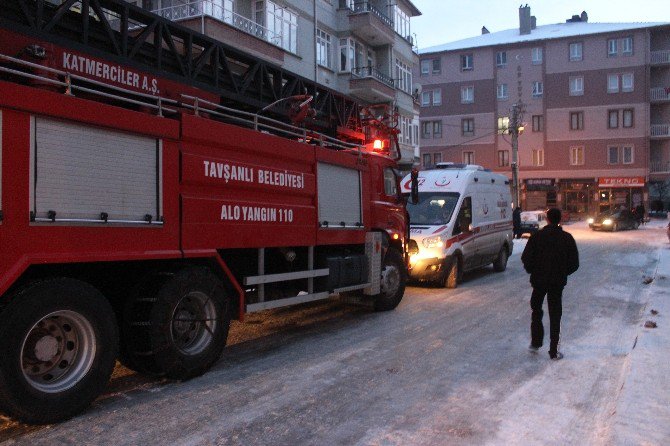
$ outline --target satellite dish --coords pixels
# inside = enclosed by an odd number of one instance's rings
[[[422,90],[422,85],[419,83],[414,83],[414,90],[415,94],[421,94]]]

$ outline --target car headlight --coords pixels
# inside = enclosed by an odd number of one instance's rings
[[[435,236],[431,237],[428,237],[422,240],[422,243],[424,247],[428,248],[441,247],[444,245],[441,237],[439,236]]]
[[[606,219],[602,221],[603,225],[612,225],[613,221],[610,219]]]
[[[594,219],[592,218],[588,218],[587,221],[588,224],[592,224],[594,223]]]

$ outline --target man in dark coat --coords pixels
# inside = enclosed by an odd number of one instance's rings
[[[550,342],[549,355],[551,359],[560,360],[563,356],[558,350],[560,331],[560,322],[562,314],[562,291],[567,282],[567,276],[575,272],[579,266],[578,251],[574,238],[560,227],[561,214],[560,210],[553,208],[547,212],[548,225],[530,237],[521,258],[525,269],[530,275],[530,282],[533,288],[530,304],[532,310],[531,331],[531,350],[537,351],[543,345],[544,331],[542,320],[543,314],[542,307],[545,294],[547,296],[550,324]]]
[[[514,237],[518,239],[521,238],[521,209],[518,205],[514,210],[512,215],[513,219],[513,231]]]

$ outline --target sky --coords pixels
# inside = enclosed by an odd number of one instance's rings
[[[411,0],[414,5],[422,12],[421,16],[413,18],[411,24],[412,33],[416,33],[417,43],[419,49],[476,36],[481,34],[481,27],[486,26],[490,33],[518,27],[518,9],[522,2],[510,0]],[[630,0],[538,0],[532,1],[523,1],[531,7],[531,15],[537,16],[537,26],[564,22],[573,15],[586,11],[590,22],[670,22],[670,0],[639,0],[631,2]]]

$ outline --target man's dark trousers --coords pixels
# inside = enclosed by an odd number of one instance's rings
[[[543,315],[542,307],[545,294],[547,297],[550,325],[550,354],[555,354],[557,351],[560,333],[560,324],[562,313],[562,296],[563,286],[550,285],[544,286],[533,287],[530,304],[532,310],[531,325],[531,344],[535,347],[542,347],[544,336],[544,329],[542,321]]]

